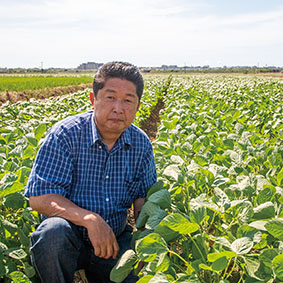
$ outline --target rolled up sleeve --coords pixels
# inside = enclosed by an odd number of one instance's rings
[[[72,159],[71,152],[67,142],[62,135],[60,136],[55,133],[50,133],[41,147],[34,162],[33,166],[27,185],[24,195],[27,197],[54,193],[66,196],[71,185],[72,179],[73,164]]]

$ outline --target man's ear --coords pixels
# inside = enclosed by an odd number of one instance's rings
[[[138,111],[141,104],[139,100],[137,108],[136,112],[137,111]]]
[[[90,96],[90,100],[92,105],[94,104],[94,98],[95,100],[94,95],[95,94],[91,91],[89,95]]]

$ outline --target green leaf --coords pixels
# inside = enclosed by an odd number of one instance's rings
[[[251,218],[252,218],[253,214],[253,208],[252,204],[248,201],[243,201],[239,206],[238,204],[237,210],[237,214],[238,212],[237,218],[239,222],[241,225],[244,224],[249,223]]]
[[[265,265],[270,268],[272,268],[272,260],[278,255],[278,251],[275,249],[264,249],[260,255],[259,258],[260,262],[261,262]]]
[[[142,208],[142,210],[140,212],[136,222],[136,227],[139,229],[144,227],[148,218],[148,216],[145,211],[146,210]]]
[[[230,251],[223,251],[225,252],[213,253],[209,253],[207,256],[208,261],[213,262],[219,259],[219,258],[226,257],[228,259],[230,259],[237,256],[238,255],[234,252]]]
[[[269,201],[269,202],[264,203],[260,205],[253,209],[254,214],[253,217],[254,219],[259,220],[267,219],[275,217],[275,207],[273,203]]]
[[[155,259],[155,260],[158,259],[155,270],[157,270],[154,272],[163,272],[167,271],[170,266],[171,261],[170,260],[170,259],[166,253],[164,253],[162,254]]]
[[[148,200],[143,206],[141,211],[144,210],[144,211],[146,214],[146,215],[150,216],[154,214],[160,212],[158,211],[163,210],[159,207],[160,206]]]
[[[173,281],[169,281],[168,276],[167,278],[166,274],[160,272],[158,273],[151,278],[148,282],[151,283],[169,283]]]
[[[0,262],[0,278],[4,277],[4,274],[5,276],[7,272],[3,262],[2,261],[1,259]]]
[[[162,181],[158,180],[155,184],[150,187],[147,192],[147,198],[154,193],[160,190],[163,190],[165,185]]]
[[[283,166],[282,168],[278,174],[277,177],[277,182],[278,186],[283,186]]]
[[[156,192],[149,196],[148,200],[152,202],[153,203],[157,204],[163,209],[170,208],[171,206],[171,197],[169,191],[165,189],[163,189]]]
[[[122,282],[130,273],[132,269],[136,262],[137,262],[138,258],[134,251],[132,250],[127,250],[122,256],[116,264],[112,269],[110,273],[110,280],[116,282]]]
[[[137,282],[138,283],[148,283],[149,282],[152,277],[153,279],[153,275],[148,275],[150,274],[146,275],[140,278]]]
[[[2,221],[2,225],[8,232],[9,230],[9,233],[13,235],[17,232],[18,226],[16,224],[12,223],[9,221],[5,219]]]
[[[234,149],[234,141],[231,139],[225,139],[224,138],[223,143],[225,147],[226,148],[230,149]]]
[[[252,227],[246,224],[240,226],[237,232],[237,238],[247,237],[251,239],[254,243],[259,243],[261,240],[262,233],[255,228]]]
[[[29,263],[25,262],[24,263],[24,271],[26,275],[30,278],[34,277],[36,274],[36,272],[33,266],[32,267]]]
[[[273,219],[269,221],[265,224],[265,227],[270,234],[277,238],[281,241],[283,241],[283,219],[281,218],[277,218],[279,219]]]
[[[266,225],[267,221],[257,220],[259,221],[255,221],[248,224],[249,226],[257,229],[258,230],[267,231],[266,227],[265,229],[265,223]]]
[[[30,243],[29,239],[25,234],[23,230],[19,228],[17,232],[18,232],[18,235],[20,242],[24,247],[29,248]]]
[[[22,249],[15,248],[11,248],[11,249],[6,250],[4,253],[10,257],[17,260],[23,259],[27,256],[26,252]]]
[[[198,224],[189,222],[185,217],[178,213],[174,213],[174,214],[169,215],[162,220],[162,221],[166,226],[172,230],[177,232],[181,234],[190,234],[198,230],[199,229],[199,225]]]
[[[176,125],[179,120],[178,118],[173,118],[175,119],[169,122],[170,121],[162,121],[165,127],[171,130],[176,128]]]
[[[24,211],[22,215],[25,220],[29,221],[34,224],[39,224],[40,220],[37,212],[30,209],[30,207],[27,207]]]
[[[25,186],[28,179],[31,169],[32,168],[29,168],[24,166],[22,167],[18,170],[17,171],[16,173],[18,177],[18,180],[19,182],[24,184]]]
[[[214,189],[214,204],[215,202],[218,206],[223,207],[226,205],[228,205],[230,202],[230,200],[223,190],[222,190],[217,187],[215,188]]]
[[[23,154],[23,159],[30,158],[34,158],[35,156],[35,148],[33,146],[29,145],[24,149]]]
[[[202,269],[207,270],[213,271],[211,267],[205,264],[201,263],[200,263],[198,267]]]
[[[23,191],[24,187],[24,185],[23,184],[18,182],[14,182],[11,186],[6,187],[5,189],[0,191],[0,198],[1,198],[8,195],[16,192]]]
[[[8,248],[4,243],[0,242],[0,253],[1,253],[8,249]]]
[[[147,229],[155,229],[155,228],[164,218],[165,217],[167,216],[167,213],[163,210],[160,209],[158,212],[150,216],[149,217],[147,220],[145,227]]]
[[[208,160],[203,156],[199,155],[195,157],[194,156],[194,160],[197,161],[195,162],[201,166],[204,166],[208,164]]]
[[[251,250],[253,246],[253,242],[250,238],[246,237],[242,237],[244,238],[236,239],[231,245],[231,250],[237,254],[237,255],[241,255],[246,254]]]
[[[38,141],[42,138],[45,133],[47,129],[47,127],[45,123],[40,124],[34,131],[34,134],[37,141]]]
[[[19,271],[15,271],[11,273],[10,272],[9,276],[12,280],[13,283],[29,283],[31,282],[25,274]]]
[[[15,260],[8,257],[6,257],[5,260],[6,264],[5,262],[5,265],[8,270],[7,274],[8,273],[11,273],[15,271],[17,271],[17,267],[16,262]]]
[[[190,216],[190,220],[193,222],[198,224],[199,226],[207,215],[207,213],[206,208],[201,206],[194,206],[196,207],[191,206]]]
[[[11,183],[16,181],[18,179],[18,175],[16,173],[10,172],[6,174],[5,174],[3,178],[1,179],[1,183],[8,183],[12,182]]]
[[[19,145],[17,146],[10,151],[9,150],[8,157],[12,157],[16,156],[14,157],[22,158],[23,149],[22,145]]]
[[[257,202],[259,205],[267,202],[271,200],[276,193],[276,190],[274,186],[270,185],[265,185],[263,189],[258,194],[257,198]]]
[[[180,167],[179,169],[178,165],[173,164],[168,166],[167,166],[163,172],[163,175],[169,179],[170,180],[176,181],[178,180],[178,176],[181,172]]]
[[[33,133],[30,133],[26,135],[26,137],[28,141],[29,144],[34,147],[37,147],[38,141],[34,138]]]
[[[272,264],[272,265],[274,272],[278,279],[283,281],[283,254],[281,254],[277,256],[273,259]]]
[[[192,253],[193,259],[201,259],[203,263],[206,262],[207,256],[208,250],[207,252],[207,247],[205,242],[205,238],[200,234],[198,234],[194,236],[194,240],[192,243]]]
[[[20,193],[12,193],[14,194],[7,195],[4,199],[3,204],[4,204],[6,208],[17,209],[24,208],[22,207],[26,206],[27,202],[23,195]]]
[[[252,259],[248,257],[244,257],[245,267],[246,270],[248,275],[253,278],[257,279],[257,281],[255,282],[262,281],[257,275],[256,276],[258,270],[260,266],[260,265],[259,261],[253,258],[254,259]]]
[[[221,271],[225,269],[227,267],[228,263],[227,259],[224,255],[223,257],[219,258],[215,261],[213,263],[211,267],[214,271]]]
[[[157,233],[163,237],[166,242],[169,242],[175,239],[179,236],[179,233],[170,229],[167,225],[167,223],[162,220],[159,224],[155,229],[154,232]]]
[[[142,239],[137,241],[136,246],[136,250],[139,256],[142,261],[149,262],[155,259],[157,255],[159,255],[163,253],[167,253],[169,250],[165,241],[159,234],[155,233],[151,233]]]
[[[199,170],[203,173],[206,178],[208,185],[210,186],[214,183],[215,179],[214,175],[213,174],[213,173],[206,169],[201,169]]]

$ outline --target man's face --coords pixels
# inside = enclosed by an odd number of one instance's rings
[[[95,122],[100,134],[101,134],[102,138],[106,138],[110,135],[118,138],[126,128],[130,126],[134,119],[137,111],[139,107],[139,101],[138,96],[136,92],[136,88],[135,84],[127,80],[123,80],[118,78],[109,78],[105,83],[104,87],[98,91],[96,98],[94,100],[93,106],[95,118]]]

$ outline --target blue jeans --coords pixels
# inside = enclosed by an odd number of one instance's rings
[[[84,269],[89,282],[102,283],[106,283],[110,282],[109,275],[112,268],[125,251],[130,248],[131,236],[132,238],[131,230],[126,227],[124,231],[117,239],[120,248],[118,258],[114,260],[113,258],[105,259],[95,256],[92,245],[88,241],[84,241],[76,225],[62,218],[56,217],[52,217],[44,220],[31,235],[31,241],[32,245],[31,250],[32,258],[32,262],[42,282],[55,283],[60,282],[73,282],[75,270]],[[138,277],[131,274],[123,281],[126,283],[132,283],[137,281]]]

